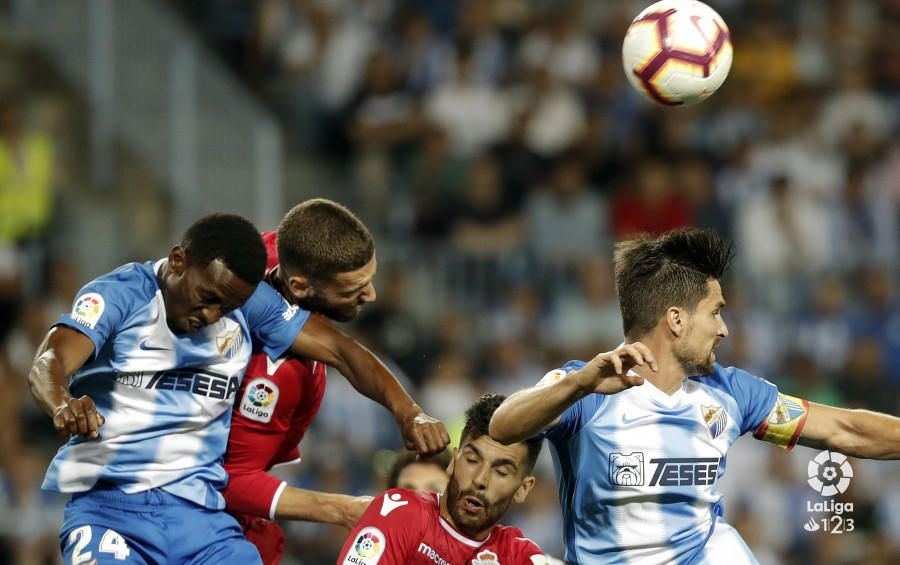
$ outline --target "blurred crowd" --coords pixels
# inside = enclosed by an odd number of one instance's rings
[[[717,355],[724,363],[744,367],[776,383],[782,391],[814,401],[900,413],[900,46],[900,3],[896,0],[710,0],[730,26],[735,63],[722,90],[698,107],[654,108],[628,86],[621,67],[620,46],[627,24],[649,1],[456,0],[169,0],[246,83],[281,116],[291,141],[288,157],[316,167],[327,184],[310,191],[349,204],[376,234],[381,271],[376,280],[379,297],[349,330],[379,353],[407,383],[420,403],[458,435],[462,412],[482,391],[508,393],[531,384],[569,358],[587,358],[616,346],[622,338],[611,268],[612,244],[634,233],[690,226],[713,227],[735,242],[738,258],[724,285],[730,334]],[[49,203],[29,217],[15,196],[30,190],[51,202],[52,151],[11,125],[4,112],[0,117],[0,387],[0,502],[12,511],[0,515],[0,562],[40,562],[39,554],[53,555],[62,500],[36,490],[57,438],[29,398],[24,379],[39,340],[82,283],[94,276],[40,242],[51,236]],[[763,563],[890,563],[900,561],[900,466],[855,460],[852,487],[838,499],[854,503],[855,532],[842,535],[804,532],[807,500],[820,500],[806,483],[807,464],[815,452],[800,447],[792,454],[743,438],[731,453],[723,486],[727,514]],[[382,490],[399,437],[386,410],[360,398],[339,375],[330,375],[325,404],[302,446],[303,463],[280,471],[293,484],[318,489],[369,494]],[[536,490],[509,518],[553,555],[562,554],[561,527],[552,469],[544,456]],[[289,563],[332,563],[345,532],[306,524],[288,526]]]

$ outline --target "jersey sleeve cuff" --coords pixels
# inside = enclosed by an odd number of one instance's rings
[[[276,509],[278,504],[279,499],[287,485],[283,480],[274,494],[270,505],[269,514],[269,520],[275,520]]]

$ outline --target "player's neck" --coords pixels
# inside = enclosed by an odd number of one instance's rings
[[[484,530],[474,534],[465,532],[458,527],[450,514],[448,506],[448,499],[445,490],[445,492],[438,495],[439,503],[439,514],[442,519],[461,535],[478,542],[485,540],[495,526],[493,525]]]
[[[658,365],[658,370],[654,372],[647,365],[631,369],[657,388],[668,395],[674,394],[681,389],[687,377],[681,364],[675,356],[666,340],[652,333],[638,340],[650,349]],[[627,340],[630,344],[632,340]]]

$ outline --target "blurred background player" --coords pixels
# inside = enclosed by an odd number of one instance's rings
[[[448,482],[447,470],[451,460],[450,452],[445,451],[429,458],[420,458],[415,452],[407,451],[401,451],[396,456],[387,480],[387,488],[392,489],[396,488],[426,492],[443,492]]]
[[[325,366],[315,361],[291,355],[272,357],[261,351],[252,356],[233,409],[231,433],[225,460],[229,482],[223,493],[229,510],[240,522],[248,539],[259,548],[264,564],[278,563],[284,548],[284,533],[274,519],[299,520],[336,524],[351,528],[367,506],[370,498],[318,492],[293,487],[268,473],[273,466],[298,462],[300,458],[299,444],[320,407],[326,386]],[[344,323],[355,318],[362,306],[375,300],[376,292],[372,282],[377,264],[372,236],[362,223],[345,207],[327,199],[313,199],[297,205],[285,215],[277,231],[263,234],[268,260],[265,279],[290,303]],[[409,446],[424,458],[438,450],[442,453],[449,439],[443,425],[428,417],[407,395],[384,396]],[[441,431],[441,444],[437,447],[424,443],[416,444],[409,430],[416,425],[433,425]],[[366,387],[388,388],[396,383],[394,376],[382,369],[371,379],[371,383],[350,381],[364,393],[373,395]]]
[[[337,563],[363,565],[369,563],[401,564],[468,563],[507,563],[511,565],[540,565],[547,562],[543,552],[517,528],[498,525],[512,502],[523,503],[534,484],[533,468],[541,448],[541,438],[534,438],[507,445],[500,445],[488,436],[488,427],[492,414],[506,397],[486,393],[468,409],[459,448],[449,467],[449,482],[441,493],[391,489],[376,497],[346,540]]]
[[[835,451],[859,458],[900,459],[900,418],[868,411],[834,408],[784,394],[774,384],[737,368],[717,365],[714,351],[729,334],[721,312],[725,305],[720,282],[732,259],[732,249],[712,230],[687,229],[620,242],[615,253],[616,286],[624,322],[625,344],[588,362],[572,361],[546,375],[537,386],[512,395],[497,411],[491,423],[492,437],[507,444],[543,431],[551,443],[565,525],[567,562],[640,560],[646,563],[758,563],[738,532],[725,521],[721,495],[716,488],[725,470],[725,454],[740,435],[753,430],[755,438],[791,449],[797,444]]]

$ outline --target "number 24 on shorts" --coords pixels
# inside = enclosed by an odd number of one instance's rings
[[[92,550],[85,551],[86,546],[92,541],[92,526],[82,526],[71,531],[68,537],[68,545],[74,545],[69,565],[77,565],[95,563]],[[113,529],[106,529],[98,548],[99,553],[112,554],[116,560],[123,561],[130,555],[131,551],[123,537]]]

